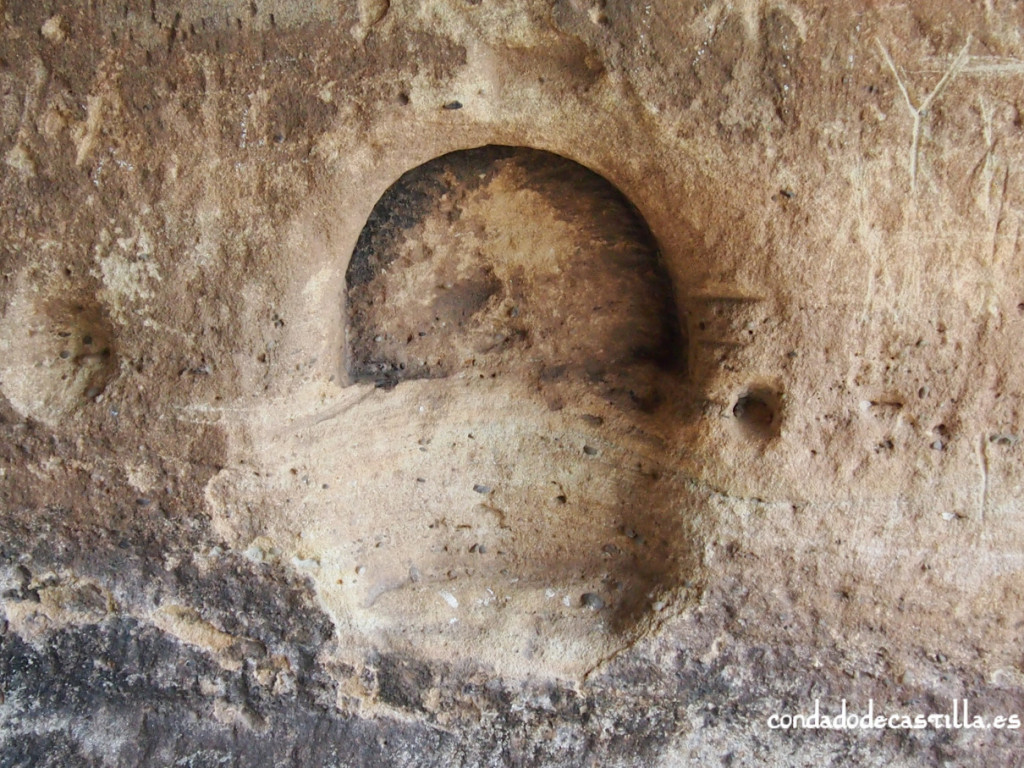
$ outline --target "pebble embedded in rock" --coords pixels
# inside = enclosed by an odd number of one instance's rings
[[[605,606],[604,600],[596,593],[589,592],[583,594],[581,597],[581,604],[585,607],[595,611],[603,609]]]
[[[66,38],[66,34],[63,28],[63,20],[61,16],[56,15],[49,18],[42,26],[40,31],[44,38],[51,42],[56,43],[63,42]]]
[[[491,493],[492,489],[490,486],[479,484],[474,484],[473,489],[476,493],[483,494],[487,494]]]

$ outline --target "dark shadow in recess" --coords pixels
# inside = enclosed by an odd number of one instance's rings
[[[555,154],[526,148],[488,146],[446,154],[407,172],[379,199],[360,236],[347,271],[347,370],[350,382],[372,381],[384,389],[409,379],[445,377],[468,367],[485,374],[524,368],[542,384],[580,376],[647,411],[661,399],[648,383],[630,385],[630,370],[645,367],[684,375],[686,345],[670,280],[653,237],[640,214],[612,184],[587,168]]]

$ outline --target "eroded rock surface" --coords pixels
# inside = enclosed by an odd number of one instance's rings
[[[936,729],[832,732],[769,729],[769,715],[840,706],[890,713],[948,713],[957,698],[983,716],[1021,714],[1022,370],[1022,30],[1019,4],[730,2],[308,3],[294,0],[54,4],[0,1],[0,765],[1014,765],[1022,753],[1021,731]]]

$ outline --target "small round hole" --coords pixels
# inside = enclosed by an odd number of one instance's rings
[[[769,390],[752,390],[740,396],[737,400],[732,410],[734,416],[747,434],[759,438],[766,439],[777,435],[779,424],[779,395]]]

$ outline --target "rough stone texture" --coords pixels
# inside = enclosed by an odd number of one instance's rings
[[[65,3],[0,0],[0,595],[0,766],[398,765],[1018,765],[1024,758],[1021,731],[931,729],[835,732],[769,729],[770,714],[839,708],[906,713],[949,712],[955,697],[989,718],[1024,710],[1021,629],[1024,282],[1022,278],[1024,20],[1019,2],[523,2],[134,1]],[[480,146],[538,149],[575,162],[611,183],[612,193],[575,165],[507,164],[474,179],[424,163]],[[372,247],[364,274],[348,270],[366,224],[384,221],[392,254]],[[414,211],[402,211],[393,184],[422,165],[427,183]],[[394,343],[422,325],[429,342]]]

